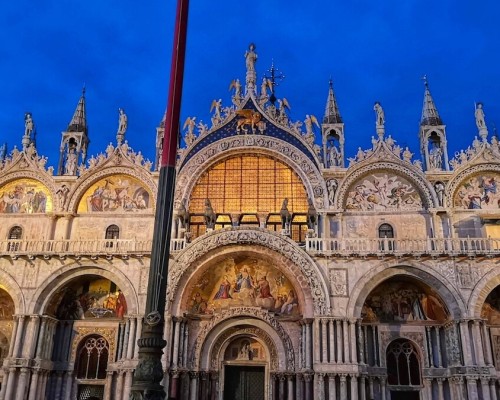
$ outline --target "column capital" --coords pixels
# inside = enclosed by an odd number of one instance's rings
[[[199,372],[197,371],[189,371],[189,375],[192,380],[195,379],[197,379],[199,376]]]
[[[347,378],[347,374],[345,373],[341,373],[340,375],[339,373],[340,381],[342,382],[346,382]]]
[[[210,379],[213,380],[217,380],[219,377],[219,372],[214,370],[215,371],[211,371],[209,372],[210,376]]]

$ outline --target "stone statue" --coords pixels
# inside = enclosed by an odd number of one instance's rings
[[[3,143],[0,147],[0,162],[4,160],[6,156],[7,152],[7,143]]]
[[[216,214],[212,207],[210,200],[208,199],[209,198],[205,199],[205,209],[204,216],[206,228],[211,230],[215,229],[216,218],[217,218]]]
[[[307,221],[308,229],[314,229],[318,221],[318,215],[316,210],[311,199],[309,198],[308,197],[308,202]]]
[[[434,147],[430,150],[429,156],[429,160],[430,168],[433,169],[441,169],[442,165],[442,151],[440,147],[439,143],[434,143]]]
[[[282,206],[280,211],[280,215],[282,224],[282,228],[283,230],[288,229],[292,219],[292,214],[289,212],[288,207],[288,197],[283,200]]]
[[[68,153],[67,156],[65,166],[65,175],[74,175],[76,174],[77,162],[77,158],[78,158],[74,148],[70,148]]]
[[[326,180],[326,187],[327,185],[329,204],[332,206],[334,203],[334,199],[338,184],[337,180],[333,178]]]
[[[439,181],[435,183],[434,187],[437,195],[439,207],[440,206],[442,207],[444,204],[444,199],[445,185],[441,182]]]
[[[335,143],[332,143],[330,148],[329,151],[329,165],[330,167],[341,166],[342,162],[342,156],[341,154],[335,145]]]
[[[245,56],[247,72],[255,72],[255,64],[258,58],[256,53],[255,52],[255,48],[256,48],[255,44],[251,43],[249,46],[249,49],[245,52]]]
[[[185,135],[184,139],[187,145],[189,146],[195,141],[196,137],[194,133],[194,130],[196,126],[196,117],[188,117],[185,122],[183,128],[184,129],[188,128],[187,129],[187,133]]]
[[[477,103],[475,111],[475,115],[476,125],[479,130],[485,129],[486,128],[484,111],[483,110],[483,104],[481,103]]]
[[[29,136],[28,137],[33,133],[34,127],[34,123],[32,118],[32,114],[30,112],[26,112],[28,113],[25,113],[25,136]]]
[[[232,81],[230,85],[229,90],[233,89],[235,90],[234,97],[239,98],[241,95],[241,85],[239,79],[236,79]]]
[[[122,134],[122,135],[126,132],[127,128],[127,116],[122,108],[119,108],[119,119],[118,134]]]
[[[379,126],[383,126],[385,122],[385,115],[382,107],[380,103],[378,102],[377,101],[374,105],[374,110],[376,113],[376,125]]]
[[[411,159],[413,155],[409,149],[408,145],[403,152],[403,160],[407,162],[411,162]]]

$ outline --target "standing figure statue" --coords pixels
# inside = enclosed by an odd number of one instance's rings
[[[332,141],[329,151],[329,165],[330,167],[341,166],[342,164],[342,156],[340,152],[336,146]]]
[[[437,181],[434,186],[436,193],[438,201],[438,205],[441,207],[445,206],[444,205],[444,199],[445,185],[442,183],[444,182]]]
[[[288,207],[288,197],[283,200],[282,206],[280,211],[280,215],[282,224],[282,229],[285,230],[289,230],[289,226],[291,222],[292,218],[292,214],[289,212]]]
[[[256,53],[255,52],[255,48],[256,48],[255,44],[251,43],[249,46],[249,49],[245,52],[245,56],[247,72],[255,72],[255,64],[258,58]]]
[[[374,110],[376,113],[376,125],[379,126],[383,126],[385,123],[385,115],[382,107],[380,103],[378,102],[377,101],[374,105]]]
[[[430,168],[433,169],[441,169],[442,167],[442,151],[438,142],[434,143],[434,147],[430,150],[429,156],[429,160]]]
[[[477,103],[475,111],[475,115],[476,125],[479,131],[486,128],[485,120],[485,117],[482,103]]]
[[[204,215],[205,223],[207,230],[210,229],[212,230],[215,229],[216,217],[217,217],[215,212],[212,207],[210,200],[207,197],[205,200],[205,210]]]
[[[34,128],[34,123],[32,118],[32,114],[30,112],[26,112],[28,113],[25,113],[25,136],[29,137],[33,132]]]
[[[328,193],[328,197],[330,206],[333,206],[334,204],[334,200],[336,191],[338,187],[338,182],[335,178],[331,178],[326,181],[326,182]]]
[[[78,158],[74,148],[70,148],[68,153],[67,156],[65,166],[65,173],[63,174],[72,176],[76,175],[77,162],[77,158]]]
[[[119,108],[119,122],[118,133],[124,134],[126,132],[127,128],[127,116],[122,108]]]

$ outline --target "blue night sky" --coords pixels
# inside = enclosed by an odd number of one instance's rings
[[[371,136],[375,134],[373,103],[378,100],[384,107],[386,118],[386,134],[391,134],[402,146],[409,145],[413,152],[419,153],[417,138],[424,88],[421,78],[426,73],[439,113],[447,127],[449,155],[469,145],[477,133],[474,118],[474,102],[482,100],[491,137],[494,124],[500,125],[500,35],[498,30],[500,3],[492,1],[478,3],[462,0],[419,0],[370,2],[319,0],[307,3],[295,0],[253,1],[192,1],[190,7],[182,121],[189,116],[209,122],[211,100],[222,98],[224,107],[230,105],[229,83],[234,79],[245,80],[244,54],[250,42],[256,43],[258,82],[272,63],[287,76],[276,89],[277,98],[285,97],[291,105],[290,119],[302,121],[307,113],[323,118],[329,78],[333,79],[336,96],[345,125],[347,157],[353,156],[358,146],[369,149]],[[86,1],[52,0],[41,1],[3,1],[0,7],[0,80],[0,141],[21,147],[25,111],[31,111],[37,128],[38,152],[49,157],[48,165],[56,165],[61,132],[67,128],[85,83],[90,140],[89,155],[103,152],[109,142],[114,142],[118,123],[118,107],[125,108],[129,122],[127,138],[131,147],[153,160],[156,128],[160,121],[166,105],[176,2],[153,0],[142,2],[128,0]]]

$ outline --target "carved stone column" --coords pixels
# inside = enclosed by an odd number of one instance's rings
[[[5,400],[10,400],[14,398],[13,395],[15,391],[14,387],[16,379],[14,378],[16,378],[15,373],[16,375],[16,368],[10,366],[9,371],[9,378],[7,384],[5,395]]]
[[[18,318],[17,332],[16,332],[13,356],[17,358],[22,357],[22,352],[21,341],[23,336],[26,317],[26,315],[19,315]]]
[[[311,332],[311,320],[306,320],[306,332],[305,345],[306,365],[306,369],[310,370],[312,367],[312,353]]]
[[[346,363],[350,363],[351,361],[350,357],[349,338],[348,322],[345,318],[343,321],[343,346],[344,362]]]
[[[318,373],[314,375],[316,376],[315,377],[317,392],[316,391],[315,394],[314,398],[317,400],[323,400],[325,399],[324,382],[324,374],[322,373]]]
[[[28,400],[36,400],[43,396],[37,396],[38,391],[39,371],[38,369],[34,369],[32,373],[30,387],[30,391]]]
[[[280,400],[285,400],[285,382],[286,378],[285,374],[281,373],[278,377],[279,381],[278,398]]]
[[[497,395],[496,384],[496,379],[494,378],[489,380],[490,398],[492,400],[496,400],[498,399]]]
[[[314,338],[312,342],[312,348],[314,352],[314,356],[313,363],[320,363],[321,361],[321,356],[320,349],[321,345],[320,336],[320,321],[317,317],[314,321],[313,326],[313,336]]]
[[[295,396],[296,400],[303,400],[303,392],[304,382],[302,374],[297,374],[296,377],[296,383],[295,388],[296,392]]]
[[[462,351],[463,356],[465,365],[471,365],[472,363],[470,343],[470,339],[468,329],[468,320],[460,320],[459,325],[460,323],[460,335],[461,339]]]
[[[125,372],[124,387],[123,394],[123,398],[124,400],[129,399],[130,395],[131,387],[132,386],[133,372],[132,370],[128,370]]]
[[[20,371],[19,377],[16,389],[16,395],[15,399],[18,400],[24,400],[27,387],[27,385],[29,370],[28,368],[22,367]]]
[[[486,365],[488,366],[492,366],[493,364],[493,359],[491,346],[490,335],[488,328],[486,324],[486,321],[482,321],[483,336],[484,340],[485,348],[485,357]]]
[[[329,373],[328,376],[328,386],[329,400],[335,400],[336,398],[336,375],[332,373]]]
[[[179,334],[181,321],[178,317],[174,317],[172,318],[174,326],[173,347],[173,353],[171,363],[173,369],[177,368],[178,367],[179,345]]]
[[[197,400],[198,396],[198,386],[197,388],[198,380],[198,376],[199,376],[198,372],[192,371],[190,373],[189,371],[190,379],[190,391],[189,389],[190,396],[190,400]]]
[[[104,396],[104,400],[113,400],[111,396],[112,385],[113,381],[113,371],[109,371],[108,369],[106,376],[105,391]]]
[[[330,345],[329,352],[329,361],[330,363],[334,363],[336,362],[335,357],[335,349],[334,330],[334,323],[333,319],[330,319],[328,323],[329,333],[329,341]]]
[[[132,359],[134,354],[135,341],[136,329],[136,318],[131,316],[130,320],[129,331],[127,349],[127,359]]]
[[[216,371],[211,371],[210,374],[210,400],[216,400],[218,397],[218,385],[219,373]]]
[[[476,376],[466,376],[468,398],[471,399],[478,399],[477,382],[478,377]]]
[[[432,378],[427,378],[427,377],[423,379],[424,390],[423,392],[424,396],[424,400],[433,400],[432,395]]]
[[[483,400],[491,400],[490,394],[489,383],[489,378],[487,377],[481,377],[480,382],[481,380],[481,386],[483,398]]]
[[[288,373],[287,376],[287,400],[294,400],[294,387],[293,380],[294,376],[292,373]]]
[[[359,399],[358,392],[358,375],[355,374],[351,374],[351,383],[350,387],[351,391],[351,399]]]
[[[321,345],[322,349],[321,356],[322,354],[321,361],[323,363],[327,363],[328,361],[328,352],[327,354],[328,347],[327,338],[328,340],[327,331],[328,320],[327,320],[323,318],[320,320],[321,328]]]
[[[275,393],[276,383],[276,373],[272,372],[270,373],[269,384],[269,399],[270,399],[274,400],[276,397]]]
[[[357,352],[357,343],[356,326],[357,320],[352,318],[349,322],[350,326],[350,341],[351,347],[350,345],[351,352],[350,359],[352,363],[358,363]]]
[[[201,400],[207,400],[208,398],[208,381],[209,375],[207,371],[201,371],[199,375],[200,382],[201,388]]]
[[[117,378],[115,390],[116,398],[119,400],[119,399],[123,399],[124,379],[124,371],[118,371],[117,374]]]
[[[177,388],[179,377],[179,371],[174,369],[170,371],[171,375],[170,386],[169,384],[170,396],[172,398],[176,398],[177,396]]]
[[[336,357],[337,363],[343,363],[343,351],[342,340],[341,325],[341,321],[337,319],[336,321],[335,319],[336,329],[336,339],[337,359]]]
[[[370,376],[368,379],[369,381],[369,393],[370,399],[374,399],[374,378]]]
[[[444,400],[444,390],[443,386],[445,379],[446,378],[437,378],[438,390],[438,400]],[[431,398],[429,399],[431,400]]]
[[[382,400],[386,400],[387,394],[387,384],[386,386],[387,381],[385,377],[380,377],[381,394],[381,398]]]
[[[347,399],[347,374],[339,374],[340,380],[340,398],[343,399]]]
[[[482,366],[485,365],[485,359],[483,349],[483,343],[479,320],[474,320],[473,325],[473,335],[475,339],[473,342],[476,358],[476,365]]]
[[[313,375],[309,373],[307,373],[302,376],[304,376],[305,390],[305,394],[304,399],[307,400],[311,400],[312,390],[312,383]]]
[[[366,379],[365,375],[361,375],[360,378],[360,391],[359,396],[360,400],[366,400]]]

